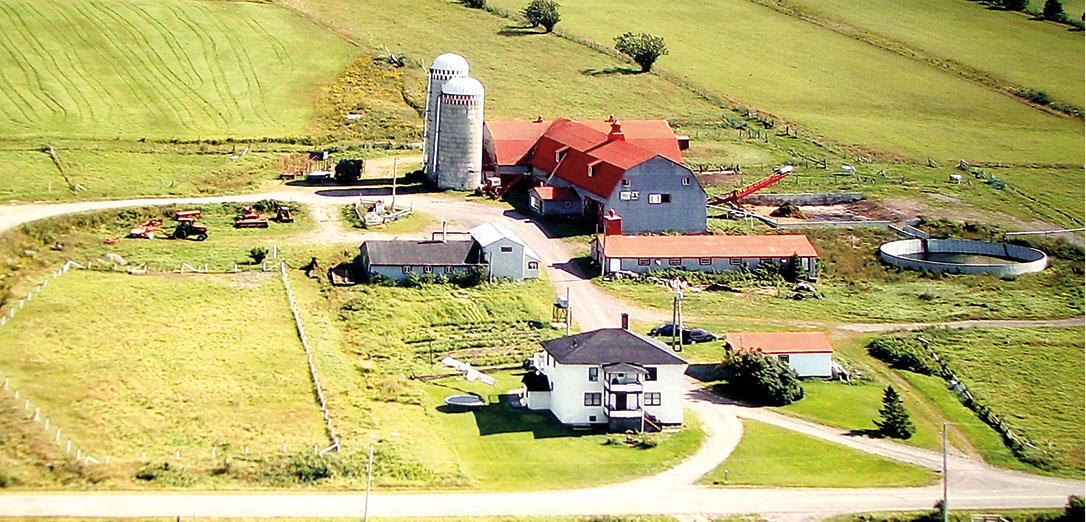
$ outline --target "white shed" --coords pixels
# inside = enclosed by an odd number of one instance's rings
[[[825,332],[812,331],[810,332],[747,332],[726,334],[726,349],[737,353],[746,351],[762,353],[776,357],[785,362],[802,378],[811,377],[832,377],[832,357],[834,349]]]
[[[485,260],[489,264],[490,276],[520,281],[526,279],[535,279],[539,278],[540,262],[540,257],[512,231],[500,225],[490,222],[486,222],[470,230],[469,234],[479,246]]]

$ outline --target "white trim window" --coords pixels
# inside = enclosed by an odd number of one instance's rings
[[[660,406],[662,402],[661,393],[659,392],[645,392],[645,406]]]
[[[586,392],[584,395],[584,406],[602,406],[602,392]]]

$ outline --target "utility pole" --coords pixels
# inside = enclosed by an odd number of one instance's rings
[[[572,309],[570,298],[570,288],[571,287],[567,286],[566,291],[566,336],[569,336],[571,331]]]
[[[943,422],[942,441],[943,457],[942,464],[943,494],[942,505],[942,516],[943,522],[948,522],[948,514],[949,510],[948,503],[948,477],[947,454],[947,422]]]
[[[394,158],[394,161],[392,173],[392,195],[390,212],[393,213],[396,211],[395,204],[396,197],[397,179],[397,166],[398,158]]]
[[[373,474],[373,448],[374,450],[373,442],[371,441],[368,452],[367,475],[366,491],[365,498],[363,522],[368,522],[368,507]]]

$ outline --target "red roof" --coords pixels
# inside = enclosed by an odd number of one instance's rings
[[[596,239],[604,246],[604,255],[609,258],[727,258],[736,257],[747,258],[758,257],[781,258],[790,257],[794,254],[803,257],[818,257],[818,252],[805,235],[697,235],[675,236],[669,235],[651,236],[601,235]]]
[[[573,123],[596,133],[585,133],[587,141],[566,144],[581,150],[586,150],[605,142],[613,120],[586,120],[573,122],[563,119],[547,121],[541,119],[534,121],[486,121],[484,125],[493,146],[493,160],[499,165],[527,165],[530,160],[528,156],[536,144],[546,131],[559,122]],[[683,158],[678,139],[669,123],[665,120],[621,120],[620,124],[627,143],[681,163]]]
[[[621,128],[626,142],[670,159],[681,164],[683,160],[678,138],[667,120],[657,119],[659,120],[620,120]],[[610,132],[611,120],[583,120],[576,122],[604,134]]]
[[[552,122],[540,120],[536,121],[484,121],[484,128],[491,138],[494,148],[494,161],[499,165],[526,165],[530,162],[529,154],[542,135],[550,126]]]
[[[554,200],[561,201],[574,201],[578,199],[576,193],[570,188],[566,187],[544,186],[537,186],[532,189],[532,192],[535,192],[541,200],[548,201]]]
[[[818,331],[814,332],[756,332],[730,333],[726,334],[727,341],[735,352],[753,351],[771,354],[804,353],[833,353],[834,349],[826,333]]]

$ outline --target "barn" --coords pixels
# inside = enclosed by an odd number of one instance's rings
[[[794,256],[798,257],[803,272],[812,277],[817,273],[818,252],[805,235],[700,235],[683,236],[667,235],[644,236],[600,234],[591,242],[591,255],[603,268],[604,274],[622,271],[644,273],[654,270],[678,269],[717,273],[738,270],[753,270],[762,265],[786,266]]]

